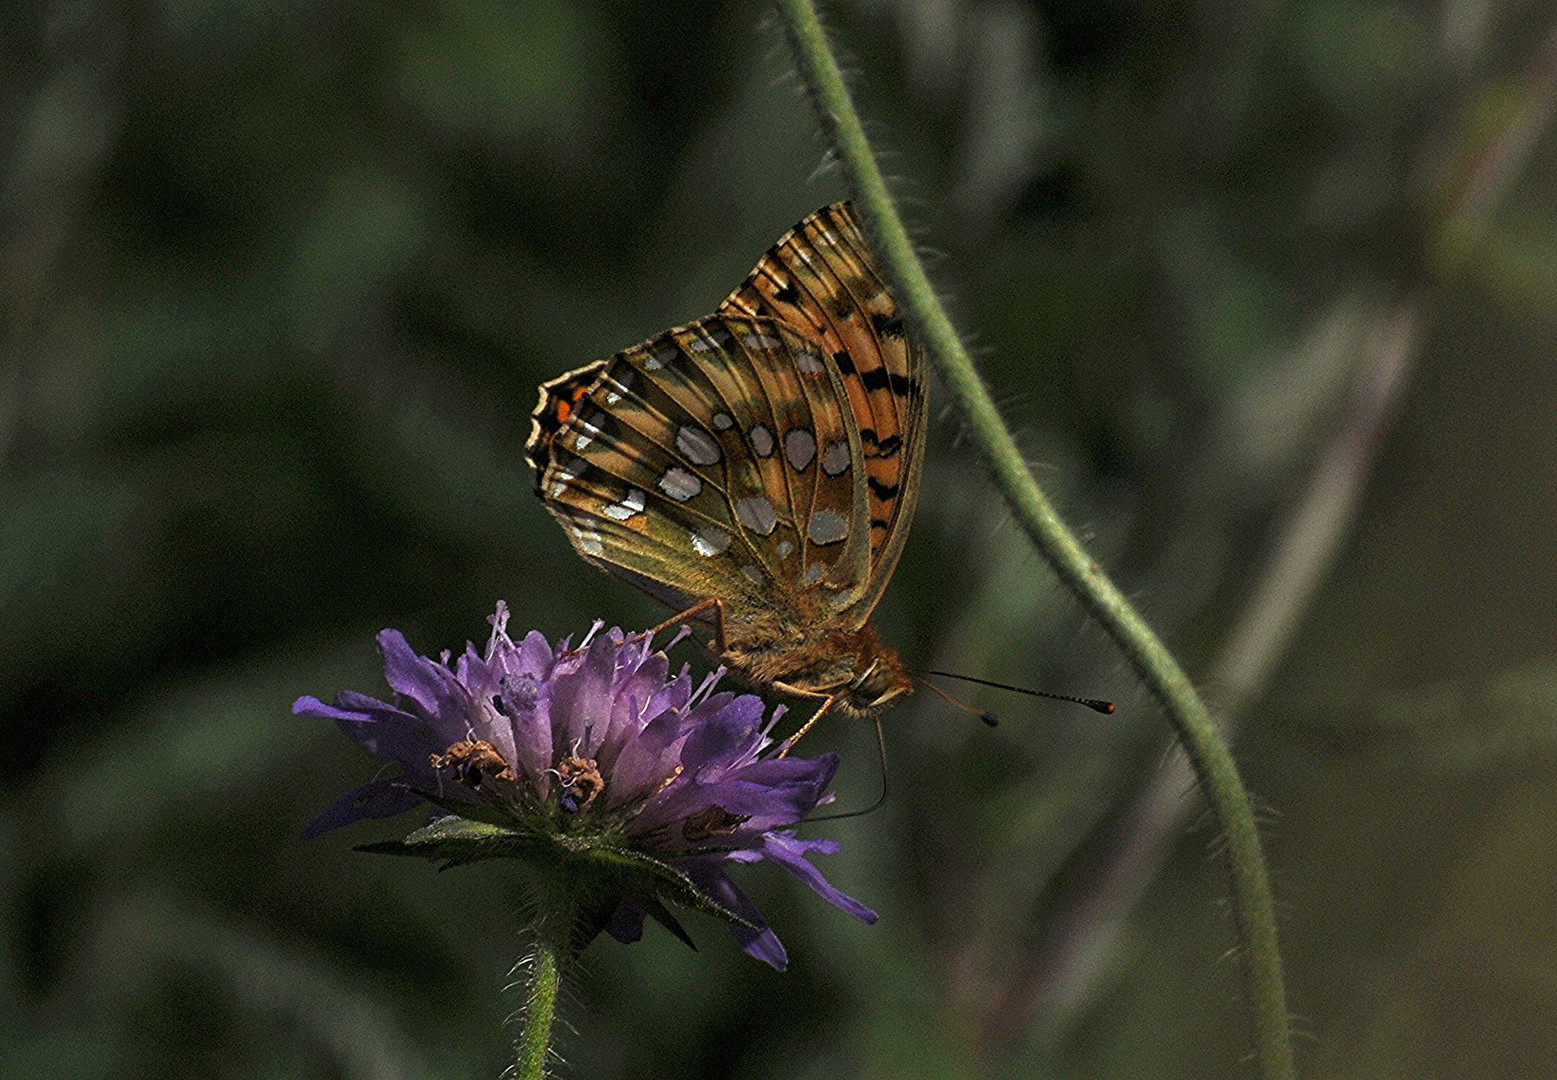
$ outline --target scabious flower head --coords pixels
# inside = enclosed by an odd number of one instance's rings
[[[554,647],[536,631],[516,643],[507,633],[508,611],[500,601],[484,654],[471,646],[451,664],[447,652],[438,662],[416,654],[397,630],[384,630],[378,638],[395,704],[347,691],[331,705],[307,695],[293,705],[297,714],[330,718],[370,753],[401,765],[402,774],[377,778],[336,800],[303,833],[308,837],[360,819],[388,817],[427,804],[442,816],[401,842],[368,846],[374,850],[437,855],[453,863],[508,854],[525,859],[576,894],[582,923],[579,947],[602,929],[624,943],[639,939],[647,915],[691,943],[662,902],[667,899],[721,915],[745,951],[782,971],[786,951],[753,904],[725,873],[731,864],[770,860],[781,865],[834,905],[869,924],[877,914],[829,884],[807,856],[837,851],[836,841],[799,839],[790,828],[825,801],[839,758],[778,758],[768,732],[784,711],[780,706],[765,725],[763,703],[757,696],[714,692],[717,673],[695,688],[686,669],[670,679],[668,659],[645,636],[595,629],[576,650],[566,639]]]

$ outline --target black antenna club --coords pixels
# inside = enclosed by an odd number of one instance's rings
[[[1117,709],[1113,702],[1099,699],[1051,693],[961,674],[935,670],[926,670],[922,674],[956,679],[989,687],[996,688],[1031,696],[1080,704],[1102,714],[1113,714]]]

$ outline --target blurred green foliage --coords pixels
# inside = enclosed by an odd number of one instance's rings
[[[500,865],[450,871],[350,852],[393,825],[298,842],[305,821],[376,767],[329,726],[288,715],[297,694],[382,689],[371,634],[395,625],[426,653],[481,637],[494,599],[556,637],[602,618],[643,627],[662,613],[578,560],[533,496],[521,451],[538,381],[710,310],[783,228],[842,194],[759,1],[431,0],[417,4],[39,1],[1,7],[0,702],[0,1077],[496,1077],[507,1064],[505,974],[521,951],[522,895]],[[1557,1073],[1557,557],[1557,370],[1551,355],[1557,323],[1557,155],[1543,127],[1551,96],[1549,4],[1306,0],[1287,5],[1060,0],[838,0],[829,13],[864,112],[960,321],[1046,486],[1194,672],[1214,663],[1391,317],[1415,304],[1424,323],[1413,371],[1347,537],[1274,679],[1242,718],[1240,758],[1273,823],[1269,837],[1305,1076],[1532,1077]],[[1022,543],[947,418],[935,425],[916,530],[878,622],[912,662],[1120,700],[1115,718],[978,695],[1006,721],[992,734],[924,694],[889,715],[894,796],[880,814],[826,827],[846,844],[826,871],[884,917],[860,927],[762,867],[745,879],[791,948],[782,977],[744,957],[705,919],[696,956],[654,930],[636,947],[593,946],[567,1009],[566,1076],[1244,1076],[1245,1029],[1210,833],[1190,827],[1081,966],[1063,966],[1076,911],[1114,897],[1096,883],[1142,786],[1161,771],[1166,737],[1151,704]],[[834,723],[815,746],[843,752],[842,803],[865,802],[876,783],[869,732]],[[1459,218],[1491,147],[1511,130],[1529,133],[1482,214]]]

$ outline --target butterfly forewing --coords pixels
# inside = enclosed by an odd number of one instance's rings
[[[713,597],[727,602],[732,618],[782,605],[798,590],[823,590],[836,610],[856,604],[870,581],[868,504],[862,484],[863,454],[840,375],[822,360],[817,343],[773,320],[716,316],[672,331],[544,385],[529,448],[541,494],[581,554],[674,607]]]
[[[882,280],[869,248],[847,204],[837,204],[814,213],[781,238],[759,262],[752,275],[721,304],[721,311],[767,316],[811,333],[840,376],[864,459],[872,567],[869,585],[850,614],[856,626],[865,623],[900,556],[917,497],[928,416],[928,398],[922,354],[905,332],[901,311]]]

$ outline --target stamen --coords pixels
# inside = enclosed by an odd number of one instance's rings
[[[487,648],[486,658],[489,659],[494,655],[498,642],[507,640],[506,628],[509,621],[510,614],[505,601],[499,600],[496,605],[495,613],[487,619],[493,628]]]
[[[512,785],[516,780],[516,775],[506,761],[492,744],[483,740],[468,739],[449,746],[445,753],[429,755],[431,765],[437,772],[441,781],[445,771],[450,772],[459,783],[473,791],[485,789],[494,781]]]
[[[712,693],[714,688],[727,672],[727,668],[721,665],[708,675],[689,699],[688,708],[698,705]]]
[[[562,760],[555,771],[564,788],[559,797],[559,803],[564,810],[573,813],[585,813],[605,788],[605,781],[593,759],[571,756]]]
[[[788,706],[782,703],[775,706],[771,719],[760,733],[761,742],[765,745],[770,741],[769,737],[771,732],[788,710]]]

